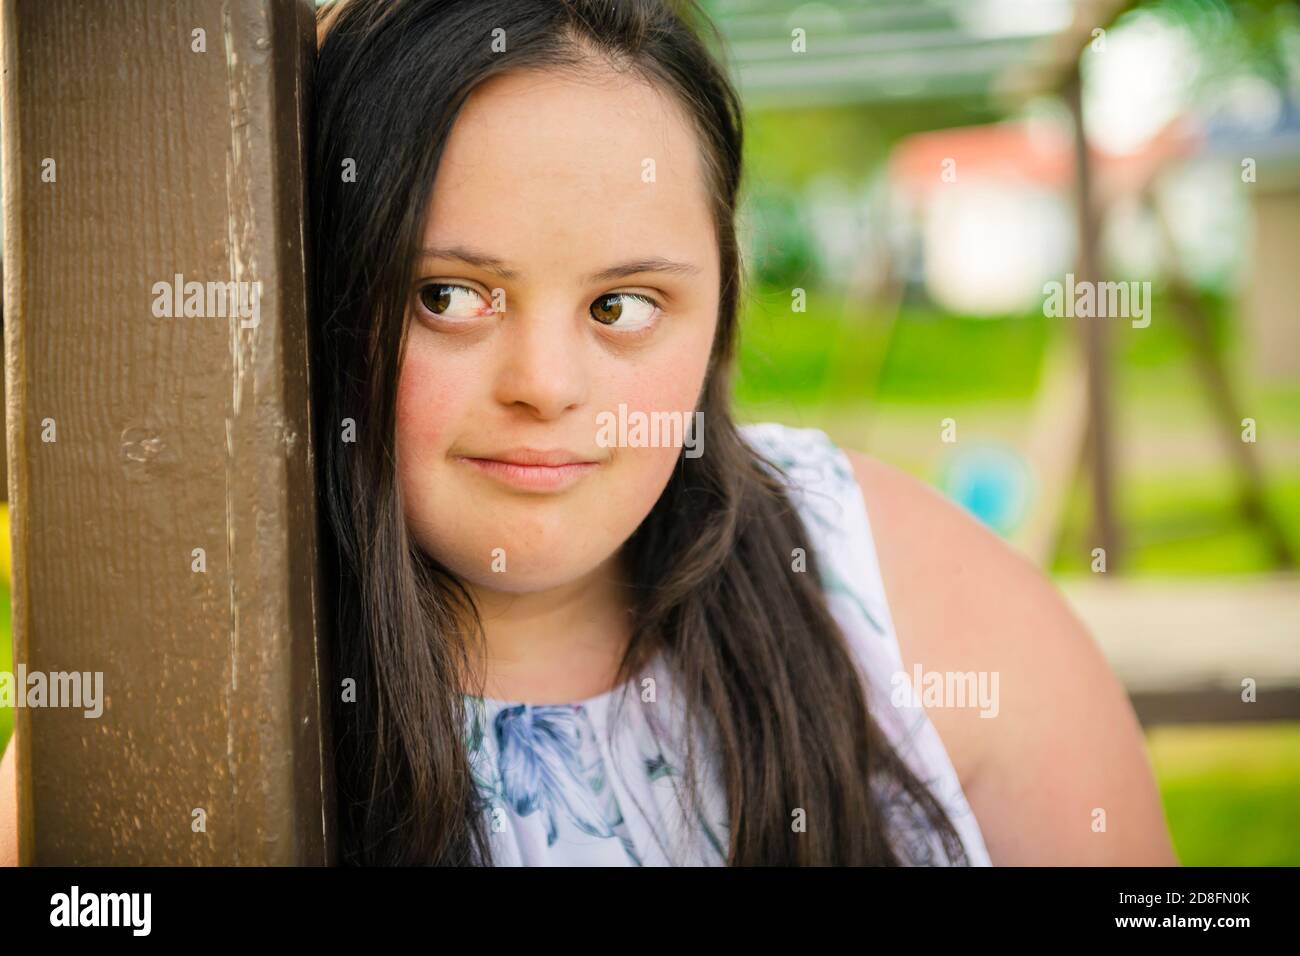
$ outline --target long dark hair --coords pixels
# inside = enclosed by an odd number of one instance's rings
[[[701,458],[682,457],[663,494],[622,550],[636,602],[633,633],[619,672],[629,683],[657,652],[664,651],[686,709],[687,799],[696,800],[695,725],[707,717],[726,794],[729,864],[900,864],[886,829],[902,802],[913,826],[938,832],[949,861],[965,862],[962,844],[940,804],[897,755],[867,710],[864,683],[818,583],[817,565],[805,529],[781,486],[739,434],[729,412],[729,370],[735,347],[741,266],[734,222],[741,171],[742,124],[739,100],[704,37],[722,41],[692,0],[340,0],[320,11],[311,192],[314,253],[313,387],[317,456],[333,621],[334,677],[355,680],[355,700],[334,706],[341,859],[360,864],[490,864],[485,819],[474,791],[464,741],[467,620],[478,622],[473,600],[453,575],[418,549],[406,532],[394,464],[396,392],[413,268],[440,156],[458,111],[474,88],[490,76],[521,68],[580,70],[601,58],[676,94],[693,117],[711,186],[722,277],[719,320],[701,403],[710,436]],[[790,554],[799,546],[808,553],[807,573],[791,573]],[[873,787],[883,779],[898,799],[885,808]],[[806,812],[807,832],[792,832],[795,807]],[[491,49],[496,27],[509,39],[506,52]]]

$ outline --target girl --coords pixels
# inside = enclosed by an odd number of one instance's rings
[[[741,106],[700,36],[708,24],[694,6],[653,0],[341,0],[321,11],[313,163],[315,423],[336,639],[334,680],[356,689],[335,706],[342,857],[359,864],[950,864],[1171,862],[1171,848],[1132,709],[1092,643],[1041,575],[960,510],[892,468],[836,447],[820,432],[771,424],[737,427],[728,404],[742,276],[734,220],[741,175]],[[993,689],[995,699],[922,709],[907,676],[914,666]]]

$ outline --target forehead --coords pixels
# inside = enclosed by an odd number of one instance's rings
[[[688,114],[675,98],[630,75],[611,72],[579,79],[560,72],[514,71],[490,79],[474,90],[457,118],[441,158],[426,231],[426,245],[464,241],[518,265],[524,275],[547,260],[612,259],[621,253],[675,255],[699,259],[715,241],[699,140]]]

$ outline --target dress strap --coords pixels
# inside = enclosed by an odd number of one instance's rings
[[[741,426],[741,435],[767,467],[784,480],[786,490],[809,535],[829,609],[839,625],[866,685],[867,707],[899,755],[942,803],[962,840],[970,864],[990,865],[987,849],[952,762],[930,718],[913,692],[910,677],[905,671],[887,597],[870,520],[860,485],[847,455],[823,431],[768,422]],[[939,862],[934,835],[908,829],[906,814],[891,809],[888,815],[899,820],[897,845],[904,858],[916,863]]]

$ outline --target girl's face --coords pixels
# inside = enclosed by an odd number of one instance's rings
[[[643,82],[611,72],[597,82],[532,71],[503,74],[479,86],[463,106],[441,159],[407,318],[409,330],[397,391],[397,468],[407,526],[423,550],[473,587],[527,593],[576,582],[610,560],[655,504],[682,452],[681,447],[606,447],[621,412],[630,425],[653,412],[674,412],[687,421],[699,401],[717,320],[720,286],[718,252],[697,136],[681,106]],[[667,434],[648,427],[646,443]]]

